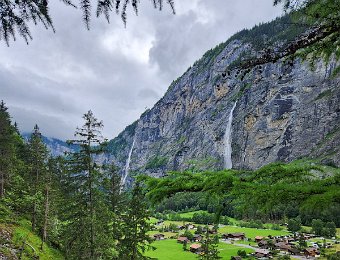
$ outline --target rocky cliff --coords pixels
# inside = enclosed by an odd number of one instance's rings
[[[154,176],[162,176],[166,171],[190,169],[221,169],[226,167],[226,160],[231,156],[232,168],[256,169],[265,164],[276,161],[286,162],[303,157],[318,158],[340,166],[340,78],[332,76],[333,69],[340,64],[333,61],[326,64],[319,60],[312,69],[308,62],[297,59],[288,61],[280,60],[275,63],[269,63],[249,69],[245,75],[241,75],[238,70],[227,70],[228,66],[239,63],[242,58],[257,53],[265,44],[278,45],[283,44],[300,33],[296,28],[283,26],[283,17],[273,22],[240,32],[224,43],[209,51],[177,80],[173,82],[162,99],[157,102],[154,107],[141,115],[140,119],[128,127],[116,138],[110,141],[108,156],[124,171],[127,166],[130,172],[145,172]],[[231,122],[231,131],[227,130],[228,122]],[[227,147],[230,140],[231,150]],[[130,154],[131,160],[126,166]],[[231,110],[236,103],[232,115]]]

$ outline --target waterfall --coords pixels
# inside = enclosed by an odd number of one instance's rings
[[[231,156],[232,152],[231,141],[231,132],[233,116],[233,112],[236,106],[236,103],[238,102],[235,102],[230,112],[227,125],[226,130],[224,137],[225,152],[224,156],[225,166],[226,169],[231,169],[232,167],[232,160]]]
[[[129,173],[131,157],[135,143],[135,138],[134,138],[131,148],[129,152],[128,157],[126,162],[124,175],[121,181],[121,190],[122,190],[126,182],[126,179]]]

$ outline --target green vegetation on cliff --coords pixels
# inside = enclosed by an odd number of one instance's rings
[[[157,207],[164,209],[174,197],[180,198],[175,194],[190,192],[193,198],[197,192],[197,198],[202,198],[202,193],[208,194],[211,202],[215,201],[215,210],[220,213],[226,211],[228,215],[241,219],[259,219],[265,221],[283,221],[289,218],[301,218],[303,224],[310,225],[313,219],[319,219],[329,222],[334,222],[339,228],[340,202],[340,169],[329,166],[319,165],[314,162],[300,160],[289,164],[279,163],[273,163],[265,166],[255,171],[242,171],[230,170],[214,172],[202,172],[198,173],[186,172],[175,172],[164,178],[160,179],[146,177],[149,198],[156,203],[165,200],[166,204],[162,207]],[[184,203],[184,208],[189,205]]]

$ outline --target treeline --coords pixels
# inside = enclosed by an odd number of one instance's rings
[[[273,163],[263,167],[256,171],[242,171],[230,170],[215,172],[203,172],[199,173],[183,172],[172,172],[168,177],[160,179],[145,177],[148,188],[148,197],[155,203],[160,203],[159,209],[165,210],[166,206],[176,198],[186,198],[186,195],[174,195],[180,192],[184,194],[187,192],[190,196],[195,197],[195,193],[199,194],[206,193],[215,206],[214,207],[219,214],[226,211],[227,215],[239,219],[268,221],[280,223],[287,223],[288,219],[300,217],[302,225],[311,225],[314,218],[326,223],[333,222],[336,226],[340,227],[340,186],[340,169],[327,166],[318,165],[312,162],[297,161],[289,164]],[[185,203],[177,204],[172,205],[185,205]]]
[[[76,152],[70,153],[63,157],[52,158],[43,142],[39,127],[35,126],[27,142],[21,137],[16,124],[12,124],[6,105],[2,100],[0,107],[0,222],[7,224],[15,225],[18,218],[30,219],[33,231],[40,236],[42,240],[41,251],[47,243],[62,251],[67,259],[144,259],[143,252],[150,247],[151,240],[147,233],[151,228],[149,221],[149,211],[141,185],[137,182],[129,193],[123,191],[120,177],[114,165],[99,165],[95,159],[103,150],[105,146],[105,140],[101,137],[102,122],[97,120],[91,111],[83,115],[84,125],[77,129],[74,140],[68,142],[79,147]]]

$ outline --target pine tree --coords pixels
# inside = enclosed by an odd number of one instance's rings
[[[3,101],[1,101],[0,106],[0,198],[3,198],[5,196],[6,190],[9,185],[11,173],[12,173],[14,168],[13,164],[15,157],[14,134],[14,129],[11,125],[10,114],[9,116],[8,109]]]
[[[143,255],[147,250],[155,248],[150,245],[153,241],[147,232],[151,230],[151,225],[149,222],[150,214],[148,211],[145,196],[140,183],[136,182],[132,191],[131,197],[127,205],[125,213],[121,215],[122,221],[121,228],[124,232],[123,236],[119,239],[117,247],[118,247],[118,259],[149,259]]]
[[[29,164],[31,175],[31,188],[30,186],[33,204],[32,207],[32,230],[35,231],[38,224],[38,218],[41,218],[41,216],[37,216],[43,212],[41,212],[43,201],[46,194],[44,196],[44,189],[46,178],[47,170],[47,166],[48,152],[47,148],[43,142],[39,127],[36,124],[29,140],[28,147]]]
[[[78,139],[68,141],[68,143],[79,146],[79,151],[68,155],[67,160],[68,174],[65,179],[65,194],[66,192],[64,212],[62,217],[68,224],[65,228],[63,236],[65,240],[66,253],[68,258],[73,259],[94,259],[107,258],[107,255],[113,247],[112,242],[113,241],[108,230],[111,219],[110,205],[107,202],[107,194],[103,186],[103,182],[105,176],[99,165],[95,161],[95,156],[103,152],[101,145],[104,140],[101,134],[103,123],[94,117],[92,111],[88,111],[83,117],[85,123],[81,128],[77,128],[75,135]]]

